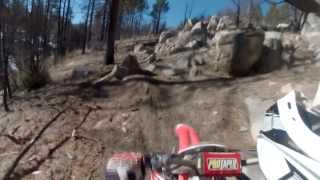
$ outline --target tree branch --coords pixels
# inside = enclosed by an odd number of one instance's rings
[[[68,107],[61,111],[46,124],[36,136],[21,152],[16,158],[13,162],[11,166],[8,169],[3,178],[3,180],[7,180],[10,179],[11,174],[12,174],[22,158],[26,155],[35,143],[40,139],[43,134],[54,122],[58,120],[60,116],[64,114],[69,108],[70,107]]]
[[[238,0],[239,1],[234,0],[230,0],[238,7],[240,6],[240,1]]]

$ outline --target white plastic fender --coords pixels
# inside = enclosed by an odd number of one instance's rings
[[[285,176],[291,172],[290,168],[289,168],[285,158],[284,159],[283,153],[272,144],[264,138],[258,137],[257,144],[257,148],[259,160],[259,165],[262,171],[268,180],[276,180],[280,179]]]
[[[308,155],[312,158],[319,162],[320,162],[320,137],[307,127],[303,120],[302,119],[299,113],[296,102],[296,93],[293,91],[283,98],[278,101],[278,106],[280,117],[280,119],[288,135],[297,146]]]
[[[313,100],[312,106],[315,107],[320,105],[320,85],[319,83],[317,91]]]
[[[320,167],[320,163],[312,159],[285,146],[272,141],[263,135],[262,134],[259,138],[260,144],[260,149],[265,148],[269,146],[273,146],[273,151],[270,152],[266,151],[262,151],[258,149],[260,163],[260,167],[265,169],[262,169],[267,179],[273,179],[273,173],[275,173],[279,171],[283,171],[284,172],[287,170],[285,166],[283,166],[282,162],[281,164],[277,164],[279,163],[278,158],[283,159],[284,159],[290,163],[309,180],[316,180],[320,179],[320,173],[319,171]],[[261,156],[267,158],[269,158],[269,161],[266,161],[262,158],[260,159]],[[270,167],[266,167],[268,166],[272,166]],[[271,168],[272,167],[273,167],[272,171]],[[278,179],[280,178],[275,178]]]

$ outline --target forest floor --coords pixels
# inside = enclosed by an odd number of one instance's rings
[[[21,152],[48,122],[61,111],[65,110],[58,119],[52,122],[39,139],[22,158],[14,170],[15,177],[24,179],[41,180],[72,179],[77,180],[102,179],[105,166],[108,159],[113,152],[129,151],[148,152],[158,151],[170,152],[177,144],[174,133],[174,127],[179,123],[186,123],[192,126],[198,131],[202,141],[223,144],[233,148],[240,148],[246,157],[256,156],[251,150],[255,150],[255,142],[250,133],[250,125],[248,108],[245,102],[246,98],[258,98],[262,101],[270,100],[275,101],[287,93],[289,86],[303,92],[309,98],[313,97],[318,86],[320,74],[320,67],[313,65],[305,65],[293,68],[289,70],[285,69],[266,74],[234,79],[212,79],[191,82],[183,81],[169,81],[149,82],[141,80],[133,80],[122,83],[109,84],[100,87],[82,86],[83,82],[99,77],[111,68],[102,65],[102,59],[104,52],[98,51],[82,55],[75,53],[69,55],[63,63],[51,68],[52,83],[41,89],[30,92],[17,92],[10,103],[11,113],[0,112],[0,178],[2,178],[7,169]],[[84,66],[92,69],[87,79],[73,80],[72,73],[75,68]]]

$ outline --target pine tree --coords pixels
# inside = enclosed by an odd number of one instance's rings
[[[153,6],[152,10],[150,14],[153,20],[153,22],[154,26],[153,31],[155,34],[158,34],[160,29],[161,21],[164,13],[168,12],[170,8],[169,6],[169,2],[166,0],[156,0],[155,4]]]
[[[261,24],[263,19],[262,9],[259,3],[253,3],[251,15],[252,17],[252,23],[256,26]]]
[[[119,0],[111,0],[110,3],[111,3],[109,13],[109,22],[108,29],[107,46],[105,60],[105,64],[108,65],[113,64],[115,63],[114,56],[114,51],[115,37],[117,24],[119,7]]]
[[[281,23],[290,23],[290,8],[289,4],[284,4],[280,6],[279,7],[275,5],[272,5],[268,12],[266,16],[266,22],[269,26],[273,26],[274,27]]]
[[[280,15],[280,13],[278,7],[276,5],[272,5],[267,13],[266,17],[266,21],[267,25],[271,26],[275,26],[277,25],[279,21],[278,19]]]

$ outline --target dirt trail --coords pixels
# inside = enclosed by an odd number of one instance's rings
[[[17,155],[52,117],[66,106],[72,106],[57,122],[53,123],[31,150],[27,154],[18,165],[17,170],[28,167],[37,159],[45,157],[45,160],[38,169],[18,174],[23,179],[29,180],[58,179],[101,179],[106,161],[112,153],[122,151],[137,151],[141,152],[160,151],[170,152],[176,144],[174,133],[174,126],[179,123],[187,123],[194,127],[199,133],[203,141],[223,144],[243,150],[245,155],[253,156],[247,151],[256,147],[251,137],[248,111],[243,99],[247,97],[258,97],[262,99],[275,100],[283,95],[280,90],[285,84],[290,83],[299,90],[303,90],[307,97],[311,97],[316,89],[320,73],[317,67],[306,66],[303,72],[294,69],[289,71],[285,70],[259,76],[230,80],[212,80],[196,82],[176,83],[152,83],[139,80],[135,80],[122,84],[110,84],[99,88],[72,86],[67,81],[50,85],[42,89],[28,93],[18,93],[10,105],[13,112],[8,114],[0,111],[0,128],[1,132],[0,141],[0,178],[9,165]],[[45,156],[65,137],[70,137],[65,143],[58,148],[49,157]],[[89,115],[87,120],[74,132],[75,127],[82,121],[89,108],[94,109]],[[8,137],[14,137],[16,141]]]

